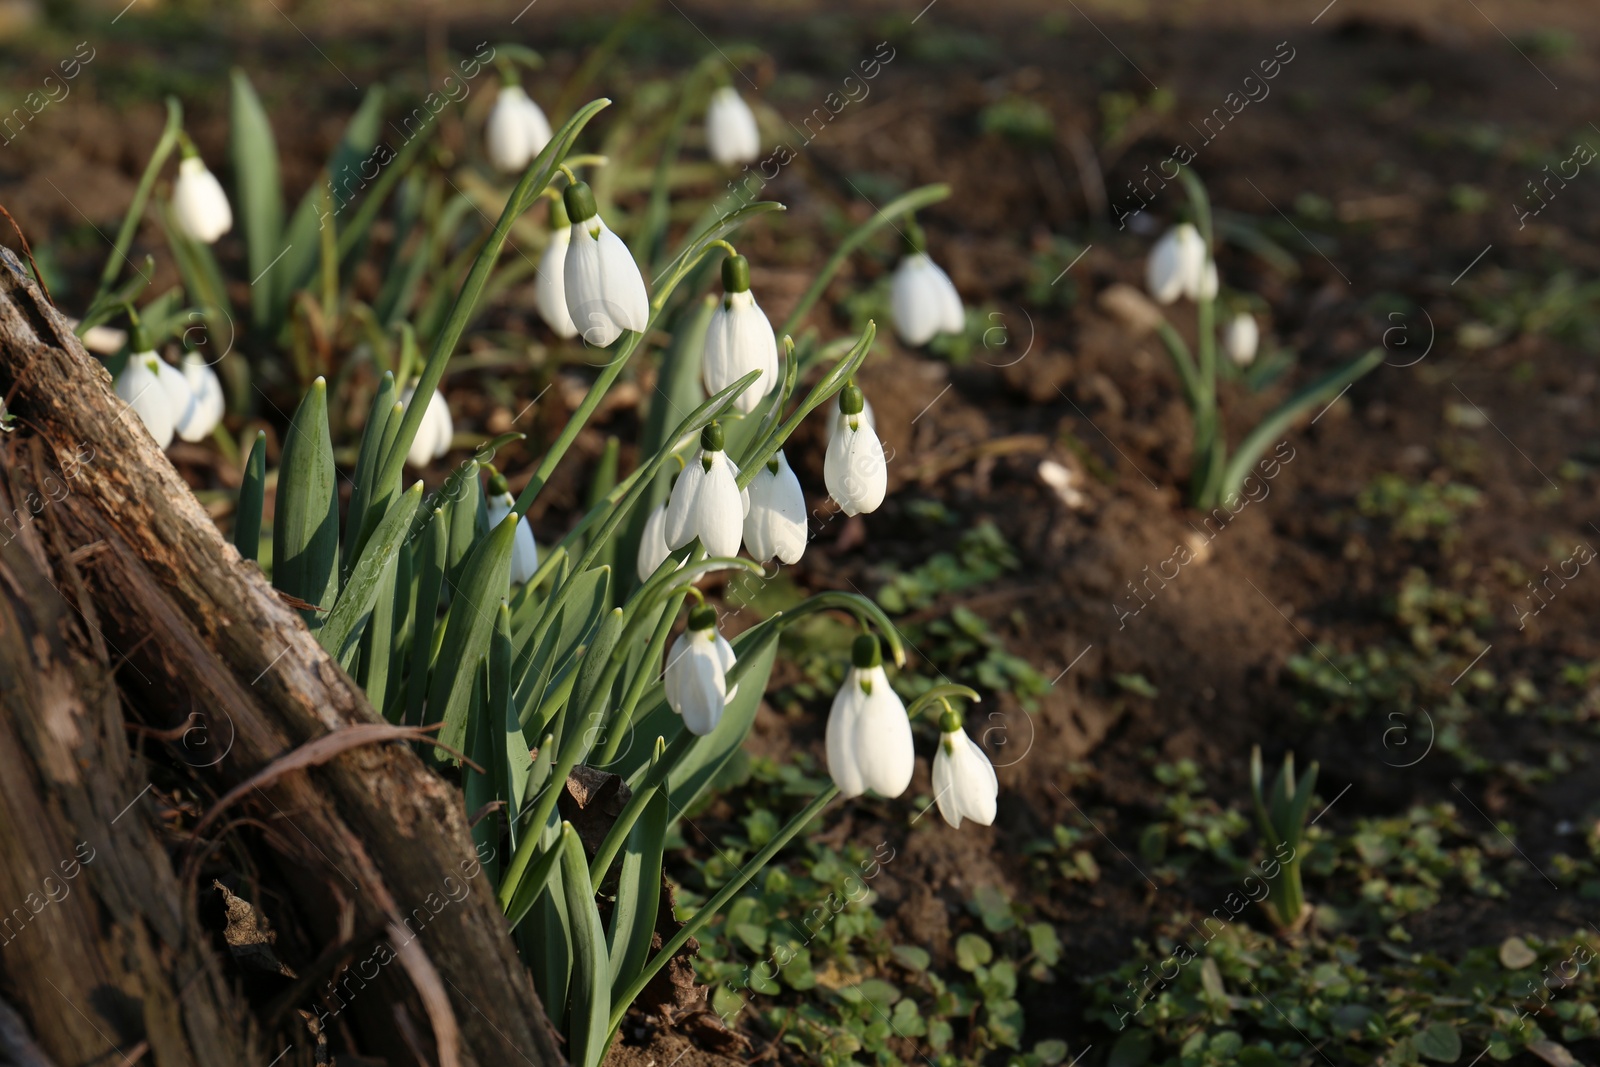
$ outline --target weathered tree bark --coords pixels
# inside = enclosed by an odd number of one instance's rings
[[[355,724],[380,721],[353,682],[330,660],[297,616],[222,536],[108,379],[10,253],[0,249],[0,390],[20,427],[0,447],[0,466],[11,484],[12,502],[0,516],[0,539],[24,524],[46,534],[27,558],[37,580],[0,608],[0,728],[20,736],[29,778],[44,788],[16,802],[48,805],[57,823],[0,826],[5,858],[28,857],[20,883],[70,855],[77,840],[101,841],[121,806],[115,834],[137,829],[152,841],[153,805],[119,743],[123,724],[107,677],[113,672],[125,701],[165,727],[199,714],[215,755],[186,760],[220,795],[304,743]],[[460,794],[400,743],[353,749],[314,769],[289,773],[252,792],[247,814],[270,828],[280,874],[324,955],[377,959],[356,985],[342,984],[352,1012],[333,1025],[352,1027],[364,1050],[397,1062],[557,1064],[563,1058],[471,844]],[[241,1013],[187,919],[197,887],[176,879],[164,853],[132,842],[84,866],[96,891],[125,893],[111,917],[161,948],[148,958],[127,951],[110,961],[99,985],[145,999],[143,1024],[117,1016],[127,1005],[74,1004],[108,1034],[148,1041],[156,1064],[197,1062],[182,1047],[158,1048],[151,1012],[177,1013],[191,1050],[205,1049],[198,1063],[266,1063],[279,1049],[249,1048]],[[49,991],[39,959],[0,947],[0,979],[47,1054],[66,1064],[96,1059],[63,1035],[76,1014]],[[412,937],[377,957],[353,932],[386,930]],[[74,628],[108,667],[72,660],[63,628]],[[0,553],[0,585],[18,554],[19,538]],[[25,817],[6,790],[2,818]],[[40,598],[60,597],[60,608],[48,619]],[[418,1052],[415,1039],[432,1031],[435,1048]],[[168,988],[179,990],[181,1005],[163,1004]],[[108,936],[91,922],[83,938]],[[7,868],[0,891],[14,888]],[[0,760],[0,783],[13,767]]]

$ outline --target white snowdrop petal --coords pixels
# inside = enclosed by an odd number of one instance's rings
[[[737,553],[742,536],[743,509],[734,471],[720,453],[714,453],[712,465],[699,486],[695,499],[693,521],[704,549],[711,557],[731,557]]]
[[[554,231],[538,265],[535,289],[535,303],[541,318],[556,335],[562,338],[576,337],[578,332],[569,313],[566,297],[564,276],[566,255],[570,243],[571,227],[561,227]]]
[[[626,244],[601,222],[600,227],[599,245],[604,293],[612,319],[623,328],[641,333],[646,327],[649,319],[648,297],[641,274]]]
[[[118,396],[131,406],[160,448],[165,449],[171,442],[175,428],[168,396],[151,364],[161,362],[153,353],[131,355],[122,374],[116,381],[115,390]]]
[[[208,244],[212,244],[232,227],[231,208],[219,182],[198,157],[189,157],[180,162],[178,176],[174,184],[172,202],[175,223],[179,229],[190,238]]]
[[[160,384],[168,399],[170,412],[175,430],[190,419],[196,405],[195,397],[183,373],[177,367],[157,358],[157,374]]]
[[[846,799],[861,795],[867,787],[856,760],[857,752],[856,744],[857,724],[864,698],[859,688],[859,670],[852,668],[847,671],[843,685],[834,698],[826,726],[825,741],[827,764],[830,776],[840,790],[840,795]]]
[[[964,310],[958,291],[946,272],[937,265],[933,265],[937,283],[936,288],[940,304],[939,327],[940,332],[952,334],[961,334],[965,328],[965,317]]]
[[[647,581],[671,553],[665,538],[667,504],[663,502],[655,507],[648,516],[642,531],[636,557],[636,572],[641,583]]]
[[[897,334],[906,345],[918,348],[927,343],[939,332],[941,319],[940,297],[931,272],[937,270],[925,254],[913,253],[904,257],[891,282],[891,312]]]
[[[690,650],[690,634],[686,631],[677,638],[669,649],[663,672],[663,685],[664,695],[669,705],[675,713],[681,716],[684,703],[682,691],[682,682],[684,674],[682,667]]]
[[[962,819],[962,811],[955,792],[952,771],[952,760],[950,754],[946,752],[944,740],[942,737],[932,763],[931,782],[939,812],[950,826],[959,829]]]
[[[519,521],[514,542],[510,581],[515,584],[524,584],[531,578],[538,568],[537,547],[530,524],[524,515]]]
[[[998,786],[996,775],[986,754],[963,730],[951,738],[954,751],[950,761],[951,783],[954,794],[963,816],[983,825],[992,825],[996,814]]]
[[[193,397],[193,402],[185,418],[177,422],[176,430],[184,441],[195,442],[203,440],[213,432],[224,414],[225,404],[220,382],[212,368],[195,352],[184,355],[181,373]]]
[[[569,317],[586,342],[596,347],[607,347],[620,335],[621,328],[607,310],[599,235],[605,231],[602,222],[597,217],[571,225],[570,241],[563,268],[564,287]]]
[[[886,463],[881,443],[872,427],[858,417],[856,429],[852,430],[846,417],[830,443],[825,458],[825,480],[830,493],[848,515],[873,512],[880,506],[886,493],[887,481]]]
[[[492,165],[498,170],[509,173],[523,170],[538,150],[532,147],[527,106],[533,104],[520,85],[508,85],[501,88],[496,98],[485,127],[486,151]]]
[[[719,632],[714,635],[713,650],[721,670],[724,675],[733,668],[736,662],[736,657],[731,645]],[[725,695],[725,702],[730,702],[734,700],[738,690],[737,683],[727,689]]]
[[[892,689],[881,667],[866,671],[872,682],[872,691],[867,697],[856,722],[856,746],[862,777],[868,787],[886,798],[898,797],[909,785],[914,769],[915,758],[911,728],[903,705]]]
[[[730,87],[720,87],[712,95],[707,114],[707,132],[708,150],[714,160],[723,166],[752,162],[758,157],[760,149],[760,136],[754,114],[736,90]]]
[[[1229,357],[1236,366],[1243,367],[1248,366],[1255,358],[1259,342],[1259,327],[1254,317],[1247,313],[1240,313],[1230,321],[1224,333],[1223,346]]]
[[[675,550],[682,547],[698,536],[698,531],[694,524],[696,499],[705,476],[701,453],[697,451],[681,474],[673,488],[665,513],[662,535],[669,550]]]

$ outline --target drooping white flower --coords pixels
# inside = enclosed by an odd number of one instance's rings
[[[198,353],[188,352],[183,356],[181,373],[194,399],[185,417],[177,422],[176,432],[184,441],[195,442],[203,440],[213,432],[224,414],[225,406],[221,384],[215,372]]]
[[[709,557],[732,557],[737,553],[743,533],[743,522],[750,505],[749,494],[737,486],[738,468],[723,450],[723,434],[719,424],[711,423],[702,433],[701,447],[682,473],[672,491],[665,518],[664,537],[669,549],[679,549],[697,537]]]
[[[886,462],[882,446],[873,426],[863,417],[864,397],[852,381],[840,392],[839,407],[841,417],[828,441],[824,466],[825,484],[831,496],[848,516],[875,511],[883,501],[887,486]]]
[[[605,224],[598,214],[589,185],[576,181],[564,190],[565,207],[571,220],[570,241],[564,263],[564,288],[569,317],[587,342],[596,347],[607,347],[626,329],[641,333],[649,322],[649,304],[643,280],[627,246]]]
[[[546,146],[551,136],[551,130],[547,119],[539,105],[531,99],[519,84],[503,85],[496,98],[485,127],[486,152],[492,165],[503,172],[520,172]]]
[[[453,437],[453,424],[448,405],[441,391],[436,390],[429,401],[420,426],[407,455],[407,463],[414,467],[424,467],[448,453]],[[415,391],[415,385],[402,389],[400,402],[409,406]]]
[[[897,334],[907,346],[920,347],[941,333],[960,334],[965,328],[965,318],[960,296],[947,274],[922,251],[913,251],[902,259],[893,276],[891,287],[891,312]]]
[[[775,388],[778,378],[777,343],[770,322],[757,304],[750,290],[748,261],[743,256],[735,255],[723,260],[722,273],[725,295],[712,315],[706,336],[702,362],[703,384],[708,395],[716,394],[753,370],[761,370],[761,376],[733,400],[735,409],[748,415]]]
[[[671,551],[665,539],[667,504],[664,500],[653,509],[647,518],[641,534],[636,556],[636,572],[641,583],[647,581],[667,558]]]
[[[952,827],[959,828],[964,817],[985,826],[992,825],[997,809],[998,782],[992,765],[985,753],[965,732],[956,713],[948,710],[940,722],[941,736],[932,766],[932,784],[940,813]]]
[[[1208,300],[1214,300],[1219,292],[1219,277],[1216,262],[1212,259],[1208,258],[1201,274],[1199,283],[1193,292],[1187,294],[1194,301]]]
[[[1197,300],[1202,288],[1208,259],[1205,243],[1199,231],[1191,223],[1181,223],[1164,234],[1151,249],[1146,264],[1147,287],[1153,299],[1162,304],[1174,303],[1181,295]]]
[[[804,492],[781,449],[772,460],[762,466],[748,487],[749,508],[744,520],[744,543],[752,559],[763,563],[775,557],[787,564],[795,564],[804,552],[808,534]]]
[[[525,512],[519,519],[514,538],[509,584],[519,585],[527,582],[538,569],[537,548],[529,521]],[[493,470],[489,480],[485,502],[490,528],[496,527],[511,513],[515,500],[503,475]]]
[[[826,752],[829,773],[845,799],[859,795],[870,789],[887,798],[898,797],[909,785],[915,765],[911,728],[904,705],[892,689],[881,664],[881,652],[876,636],[858,635],[852,650],[852,665],[832,705],[826,729]]]
[[[232,228],[233,218],[228,200],[219,182],[197,155],[191,155],[181,160],[172,195],[172,207],[174,220],[179,230],[192,239],[208,244],[213,243]]]
[[[754,162],[760,154],[760,137],[754,113],[734,88],[725,86],[712,92],[707,114],[707,138],[710,155],[718,163],[725,166]]]
[[[561,200],[552,201],[550,239],[538,265],[535,287],[535,301],[538,312],[548,327],[559,337],[566,339],[574,337],[579,333],[568,311],[564,278],[565,262],[571,238],[571,227]]]
[[[717,616],[713,608],[702,604],[690,612],[687,630],[675,641],[669,652],[664,674],[664,691],[670,707],[683,718],[686,728],[699,737],[712,732],[720,722],[728,702],[735,698],[738,686],[726,687],[726,674],[735,665],[735,655],[730,645],[717,630]]]
[[[1251,364],[1255,358],[1259,342],[1259,327],[1253,315],[1241,312],[1230,321],[1225,329],[1223,337],[1223,348],[1234,364],[1242,368]]]
[[[160,367],[164,364],[153,351],[130,355],[122,374],[116,379],[115,390],[117,395],[131,406],[160,448],[165,449],[171,442],[176,427],[172,403],[161,381]]]

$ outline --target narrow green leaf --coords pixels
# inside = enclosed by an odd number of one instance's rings
[[[518,515],[511,512],[487,537],[480,540],[463,563],[460,582],[452,590],[452,598],[435,670],[430,682],[427,701],[427,722],[444,721],[444,726],[439,736],[440,743],[460,750],[466,740],[467,712],[478,665],[487,655],[498,604],[503,600],[509,583],[510,565]],[[442,748],[435,749],[437,759],[456,759]]]
[[[654,931],[660,900],[662,856],[670,816],[666,793],[658,790],[645,805],[645,810],[630,832],[626,843],[613,913],[609,944],[611,987],[614,995],[619,994],[638,973],[646,958]]]
[[[337,592],[339,542],[338,499],[335,469],[328,420],[325,380],[318,376],[300,404],[290,424],[281,459],[273,527],[273,585],[291,595],[323,608],[331,606]],[[303,615],[314,630],[320,623],[318,612],[304,610]]]
[[[237,185],[235,201],[247,247],[247,264],[253,282],[251,290],[253,321],[258,326],[266,326],[272,320],[274,288],[270,280],[263,284],[263,276],[282,250],[283,206],[277,147],[268,116],[244,71],[235,67],[231,75],[230,149]]]
[[[597,1067],[608,1043],[611,990],[611,973],[604,934],[589,878],[583,846],[575,831],[563,827],[561,868],[566,907],[572,937],[575,971],[572,984],[568,1050],[571,1061],[576,1067]]]
[[[571,658],[575,649],[589,640],[607,608],[611,574],[610,568],[600,567],[585,572],[573,580],[571,591],[542,637],[531,624],[517,651],[513,675],[517,680],[516,704],[520,708],[535,706],[544,700],[552,678]]]
[[[609,661],[623,632],[626,617],[620,607],[612,610],[603,620],[579,665],[575,693],[566,710],[589,715],[594,721],[577,723],[569,722],[565,711],[559,716],[554,731],[563,757],[578,745],[579,760],[593,748],[603,730],[609,701],[602,699],[595,710],[585,712],[596,698],[596,691],[604,682]]]
[[[383,568],[368,622],[361,629],[359,660],[360,666],[359,681],[371,706],[380,714],[384,714],[390,697],[390,671],[396,623],[395,602],[405,550],[403,542],[395,548],[392,559]],[[351,591],[347,586],[343,594],[348,595]]]
[[[368,505],[372,499],[373,483],[376,477],[375,467],[381,452],[385,430],[396,395],[394,375],[386,373],[381,380],[369,409],[367,421],[362,433],[354,476],[354,483],[347,512],[343,557],[348,567],[358,558],[362,548],[360,541]]]
[[[533,762],[532,756],[518,719],[511,683],[512,653],[509,610],[503,600],[496,614],[496,629],[491,641],[489,660],[489,703],[487,708],[495,738],[496,796],[506,801],[507,818],[514,822],[521,811]]]
[[[362,633],[374,614],[382,586],[387,575],[391,601],[399,548],[409,531],[422,497],[422,484],[419,480],[390,509],[351,572],[350,578],[318,632],[319,643],[348,669]],[[383,610],[392,619],[392,604]]]
[[[444,577],[448,544],[448,519],[443,509],[436,507],[427,518],[416,554],[416,598],[412,618],[411,655],[404,723],[421,726],[429,681],[435,630]]]
[[[477,459],[471,459],[451,473],[440,493],[449,502],[450,532],[446,574],[451,590],[459,583],[464,563],[481,535],[487,531],[487,517]]]
[[[469,741],[466,751],[471,760],[485,771],[481,772],[469,765],[463,767],[463,785],[464,801],[469,816],[476,816],[487,805],[500,798],[496,794],[497,766],[494,722],[491,707],[493,683],[489,664],[484,662],[474,673],[468,728]],[[489,855],[493,858],[483,866],[497,882],[500,868],[498,851],[500,820],[491,812],[482,816],[472,828],[471,833],[479,855]]]
[[[1217,497],[1211,504],[1226,500],[1238,493],[1256,462],[1269,446],[1278,441],[1296,419],[1316,405],[1331,402],[1347,386],[1378,367],[1386,359],[1386,349],[1375,348],[1364,355],[1301,389],[1271,413],[1242,441],[1220,480]]]
[[[247,459],[236,509],[234,528],[234,543],[243,559],[258,560],[265,490],[266,468],[266,436],[264,431],[259,431]]]
[[[448,318],[436,338],[416,389],[417,397],[426,398],[441,383],[447,363],[454,351],[509,235],[513,221],[528,208],[548,184],[583,127],[610,102],[602,98],[591,102],[580,110],[557,131],[536,159],[532,161],[507,202],[495,227],[475,258],[470,272],[458,290]],[[386,457],[382,468],[387,478],[391,468],[398,472],[420,427],[426,406],[415,404],[409,406],[394,445]]]

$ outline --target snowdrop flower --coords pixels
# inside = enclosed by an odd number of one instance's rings
[[[891,288],[891,312],[897,334],[910,347],[921,347],[939,333],[960,334],[965,328],[964,312],[959,294],[946,273],[920,249],[920,233],[914,233],[912,240],[916,246],[902,259],[893,276]]]
[[[881,650],[877,638],[867,633],[856,637],[852,650],[852,665],[832,705],[826,729],[826,752],[829,773],[845,799],[860,795],[870,788],[886,798],[898,797],[909,785],[915,764],[911,729],[904,705],[891,687],[882,666]]]
[[[781,450],[760,469],[748,487],[749,507],[743,526],[745,547],[754,560],[763,563],[775,557],[787,564],[794,564],[803,555],[807,538],[806,508],[804,494],[799,482]]]
[[[175,428],[178,435],[186,442],[198,442],[209,436],[220,422],[225,408],[221,384],[214,370],[196,352],[187,352],[182,359],[181,375],[194,399],[185,417],[177,420]]]
[[[669,704],[683,719],[687,729],[698,737],[710,734],[720,722],[728,701],[734,699],[738,687],[726,688],[726,673],[735,665],[735,655],[729,643],[717,631],[717,615],[713,608],[703,604],[690,611],[687,628],[670,649],[664,675],[664,691]]]
[[[983,751],[964,731],[959,714],[947,706],[940,720],[941,738],[932,764],[932,783],[940,813],[952,827],[959,828],[964,817],[985,826],[992,825],[996,813],[998,784],[991,762]]]
[[[725,294],[712,316],[706,337],[702,362],[703,384],[708,395],[714,395],[753,370],[761,370],[761,376],[733,400],[736,410],[748,415],[775,388],[778,377],[777,344],[770,322],[755,301],[750,289],[748,260],[741,255],[732,255],[722,262],[722,275]]]
[[[503,172],[520,172],[544,149],[551,137],[551,129],[544,113],[519,84],[506,84],[500,89],[486,124],[485,133],[487,155],[492,165]]]
[[[186,424],[191,418],[197,405],[194,394],[185,376],[182,371],[158,357],[156,371],[160,385],[167,398],[175,431]]]
[[[707,114],[707,138],[710,155],[719,164],[726,166],[753,162],[758,158],[760,150],[760,138],[755,116],[750,108],[735,89],[725,86],[713,91]]]
[[[1152,297],[1161,304],[1171,304],[1181,296],[1199,299],[1205,281],[1208,259],[1205,243],[1198,230],[1191,223],[1183,223],[1167,231],[1151,249],[1146,266],[1147,287]]]
[[[571,226],[560,199],[552,201],[550,219],[551,230],[550,239],[538,265],[535,289],[535,304],[540,315],[546,324],[559,338],[568,339],[576,336],[578,331],[571,318],[567,307],[564,279],[564,265],[571,238]]]
[[[564,288],[569,316],[587,342],[596,347],[607,347],[626,329],[641,333],[649,321],[649,304],[643,280],[627,246],[608,228],[598,214],[589,185],[576,181],[564,190],[565,209],[571,220],[570,243],[564,262]]]
[[[212,244],[231,229],[233,221],[230,205],[220,184],[198,155],[187,155],[180,161],[178,176],[173,187],[172,200],[173,217],[178,229],[188,237],[206,244]]]
[[[530,524],[524,512],[519,521],[514,538],[510,577],[510,584],[515,585],[525,584],[533,575],[538,567],[537,549]],[[495,528],[511,513],[515,501],[504,475],[490,466],[491,474],[488,484],[485,502],[490,528]]]
[[[743,533],[743,522],[750,505],[749,495],[737,487],[738,468],[723,450],[724,436],[720,426],[713,421],[702,433],[701,448],[680,476],[672,491],[666,513],[664,529],[665,542],[670,549],[682,548],[697,537],[709,557],[732,557],[737,553]]]
[[[1241,368],[1249,366],[1255,358],[1259,341],[1259,327],[1254,317],[1247,313],[1239,313],[1228,323],[1223,336],[1223,348],[1235,365]]]
[[[839,400],[840,419],[828,441],[824,466],[825,484],[831,496],[849,516],[875,511],[884,499],[887,483],[886,462],[881,444],[873,426],[862,415],[865,404],[861,391],[850,381],[841,392]]]
[[[1194,292],[1189,294],[1194,301],[1208,300],[1214,300],[1219,292],[1219,277],[1215,261],[1208,258],[1198,286]]]
[[[422,468],[448,453],[453,437],[453,423],[447,403],[441,391],[435,390],[427,405],[421,425],[407,455],[407,463],[413,467]],[[415,385],[404,388],[399,401],[409,407],[415,390]]]
[[[641,583],[647,582],[671,552],[665,538],[667,503],[663,502],[655,507],[648,516],[642,531],[636,555],[636,572]]]
[[[169,393],[161,381],[160,368],[165,364],[153,351],[131,355],[115,386],[116,395],[131,406],[160,448],[165,449],[170,443],[174,434],[176,419]]]

